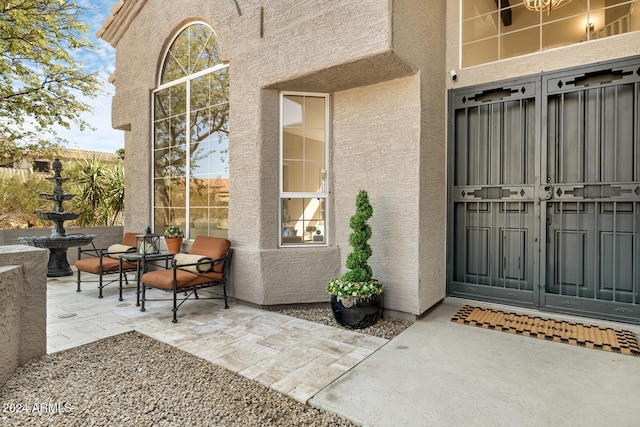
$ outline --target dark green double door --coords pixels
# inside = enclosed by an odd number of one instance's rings
[[[640,322],[640,58],[488,85],[451,91],[449,102],[449,200],[448,295],[631,322]]]

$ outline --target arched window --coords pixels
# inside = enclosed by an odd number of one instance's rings
[[[227,237],[229,186],[228,162],[229,128],[228,64],[222,63],[216,34],[208,25],[197,23],[188,26],[178,34],[166,54],[159,77],[159,85],[153,94],[153,211],[155,232],[160,235],[169,226],[182,226],[190,239],[200,235],[222,237]]]

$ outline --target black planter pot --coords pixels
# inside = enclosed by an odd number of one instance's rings
[[[339,300],[334,296],[331,297],[331,305],[335,320],[339,324],[348,328],[359,329],[365,328],[374,325],[382,313],[382,295],[375,295],[365,299],[353,299],[347,300],[345,306],[344,301]]]

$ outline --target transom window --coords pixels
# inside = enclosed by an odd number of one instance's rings
[[[229,175],[228,171],[229,125],[228,64],[222,63],[216,35],[208,25],[197,23],[187,27],[179,33],[167,52],[159,78],[160,84],[153,94],[153,211],[155,232],[160,235],[167,226],[181,226],[190,239],[199,235],[222,237],[228,236]]]
[[[280,128],[280,215],[281,221],[280,244],[285,246],[294,245],[327,244],[326,227],[328,140],[328,94],[281,93]]]
[[[534,11],[527,9],[522,0],[461,0],[461,66],[467,67],[583,42],[635,31],[640,29],[640,1],[616,0],[564,0],[557,9]],[[526,3],[549,3],[530,1]]]

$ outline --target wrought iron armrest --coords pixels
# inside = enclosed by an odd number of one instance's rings
[[[91,257],[101,257],[107,254],[108,249],[106,248],[96,248],[94,247],[90,249],[82,249],[82,247],[78,247],[78,259],[81,259],[82,254],[88,255]]]
[[[214,259],[207,259],[194,263],[177,265],[175,258],[172,261],[172,269],[176,270],[180,269],[201,276],[212,271],[217,264],[226,260],[231,257],[231,251],[225,255],[221,257]],[[196,266],[210,264],[210,266],[207,270],[201,271]],[[183,267],[196,267],[197,272],[191,271]]]

